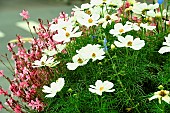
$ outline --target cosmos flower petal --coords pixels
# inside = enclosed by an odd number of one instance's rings
[[[68,63],[66,64],[68,69],[70,70],[74,70],[79,66],[75,63]]]
[[[168,52],[170,52],[170,47],[166,46],[163,47],[162,46],[158,52],[161,54]]]
[[[48,94],[44,97],[53,97],[57,94],[55,93],[50,93],[52,94]]]

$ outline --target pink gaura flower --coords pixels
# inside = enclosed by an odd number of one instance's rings
[[[4,71],[2,70],[0,70],[0,77],[4,76]]]
[[[2,110],[3,106],[1,102],[0,103],[0,112]]]
[[[15,113],[22,113],[20,105],[16,105],[14,109]]]
[[[22,10],[22,13],[21,11],[20,16],[24,17],[23,18],[23,20],[28,20],[26,19],[30,18],[29,14],[27,10]]]

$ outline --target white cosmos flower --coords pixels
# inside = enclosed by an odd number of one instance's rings
[[[109,5],[117,6],[119,8],[123,5],[123,1],[121,0],[110,0],[109,3]]]
[[[53,56],[57,54],[58,53],[56,49],[51,49],[51,47],[47,48],[49,49],[44,49],[42,52],[45,54],[43,55]]]
[[[144,10],[149,10],[148,5],[146,3],[142,3],[138,2],[138,3],[133,4],[133,8],[132,11],[137,14],[141,15]]]
[[[44,97],[54,97],[55,96],[57,92],[61,91],[61,90],[63,87],[65,83],[64,78],[57,78],[59,79],[55,82],[52,82],[50,85],[50,87],[46,86],[43,86],[43,88],[42,92],[47,93],[49,93]]]
[[[107,13],[105,13],[104,16],[104,18],[99,19],[99,23],[102,23],[102,27],[105,28],[106,28],[107,24],[111,24],[113,21],[118,20],[118,17],[114,15],[116,14],[109,15],[108,13]]]
[[[55,32],[56,30],[63,29],[67,28],[69,26],[73,26],[74,24],[74,23],[71,19],[67,20],[62,19],[64,18],[59,18],[57,21],[59,22],[56,24],[51,24],[51,27],[50,25],[49,29],[51,32]]]
[[[102,47],[101,49],[101,45],[96,44],[98,45],[94,45],[88,44],[87,46],[83,47],[78,51],[76,51],[77,53],[82,55],[84,57],[88,59],[92,59],[92,63],[93,62],[97,60],[101,60],[106,56],[103,56],[105,53],[103,49]]]
[[[68,69],[71,70],[75,70],[78,66],[82,66],[86,65],[89,60],[88,58],[84,58],[82,55],[78,54],[77,53],[74,57],[73,55],[72,61],[73,59],[73,63],[68,63],[66,64]]]
[[[117,36],[123,34],[124,33],[132,30],[132,26],[130,25],[125,24],[124,27],[122,23],[117,23],[114,25],[114,29],[111,29],[109,33],[113,35],[113,36]]]
[[[50,45],[47,49],[42,50],[44,51],[43,52],[44,54],[49,56],[53,56],[59,53],[62,53],[60,52],[66,48],[66,44],[57,44],[56,46],[57,50],[55,49],[51,49]]]
[[[47,55],[43,55],[41,59],[39,60],[35,60],[32,67],[35,68],[36,67],[40,67],[44,66],[53,67],[60,63],[61,62],[55,62],[53,57],[49,57],[48,59]]]
[[[86,9],[88,9],[92,7],[92,5],[88,3],[84,3],[86,4],[82,4],[80,8],[76,6],[73,7],[76,7],[71,9],[74,11],[82,11]]]
[[[133,23],[128,21],[127,20],[126,25],[130,25],[132,29],[136,31],[140,30],[140,28],[137,23]]]
[[[101,80],[97,80],[95,83],[95,87],[94,85],[90,85],[89,91],[93,93],[95,93],[99,95],[102,95],[103,92],[114,92],[115,90],[116,89],[112,89],[114,85],[112,82],[106,81],[102,82]]]
[[[157,27],[155,26],[149,26],[146,22],[146,24],[141,23],[140,26],[141,27],[146,29],[147,30],[153,30]]]
[[[170,52],[170,33],[167,38],[166,36],[165,39],[166,42],[163,42],[163,44],[164,46],[159,49],[161,50],[157,51],[161,54],[162,54],[166,52]]]
[[[78,26],[74,28],[73,28],[72,24],[71,26],[68,26],[64,29],[58,29],[58,34],[53,35],[53,40],[57,41],[58,42],[65,42],[63,43],[68,42],[70,41],[70,38],[75,37],[80,37],[82,33],[83,32],[76,32],[80,29],[79,28]]]
[[[129,35],[126,35],[125,38],[121,36],[118,36],[118,40],[120,41],[114,41],[114,44],[118,47],[129,47],[135,50],[140,50],[145,44],[144,40],[140,40],[140,38],[137,38],[133,39],[133,36]]]
[[[155,92],[153,96],[150,98],[149,99],[150,102],[152,100],[158,98],[159,102],[159,104],[161,104],[161,100],[165,101],[166,103],[170,104],[170,102],[169,91],[165,90],[163,90]]]
[[[92,5],[100,5],[104,3],[107,4],[111,3],[110,2],[110,0],[91,0],[90,3]]]
[[[77,18],[77,21],[82,25],[86,26],[88,28],[91,26],[98,25],[98,21],[100,17],[100,15],[99,14],[95,14],[89,15],[85,13],[84,12],[83,17]]]

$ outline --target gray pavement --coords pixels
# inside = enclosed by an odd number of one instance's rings
[[[54,18],[58,16],[61,11],[63,11],[67,13],[70,13],[73,6],[74,5],[67,5],[67,3],[62,0],[0,0],[0,31],[2,31],[5,35],[4,37],[0,37],[0,54],[3,54],[8,53],[10,58],[10,56],[11,56],[6,47],[7,44],[10,40],[15,39],[16,34],[19,34],[23,36],[24,37],[29,37],[31,36],[30,33],[23,29],[16,26],[16,22],[22,21],[22,17],[18,14],[24,9],[25,9],[29,11],[30,17],[29,21],[30,20],[37,22],[38,18],[40,18],[44,20],[44,21],[48,20],[50,21]],[[1,62],[0,64],[0,70],[5,70],[5,74],[9,77],[12,78],[12,74]],[[9,85],[7,81],[1,77],[0,80],[0,86],[2,86],[6,89],[10,88],[9,87]],[[72,0],[72,4],[78,5],[82,3],[81,2],[80,0]],[[0,101],[5,102],[5,100],[1,94],[0,97]],[[8,113],[4,110],[1,110],[0,113]],[[6,63],[7,63],[7,61],[3,61]],[[11,61],[13,64],[12,60]]]

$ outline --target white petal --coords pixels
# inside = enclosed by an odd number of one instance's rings
[[[115,90],[116,89],[113,89],[109,90],[104,91],[106,92],[114,92]]]
[[[89,88],[89,91],[93,93],[96,93],[96,89]]]
[[[149,97],[149,101],[153,100],[154,99],[158,98],[158,95],[153,95],[150,99]]]
[[[66,64],[68,69],[70,70],[74,70],[79,66],[75,63],[68,63]]]
[[[56,93],[52,93],[45,96],[46,97],[53,97],[57,94]]]
[[[42,92],[47,93],[51,93],[52,91],[52,89],[51,88],[47,86],[43,86],[44,90],[43,88]]]
[[[124,44],[117,41],[114,41],[114,44],[118,47],[125,47],[125,45]]]
[[[122,36],[118,36],[118,40],[122,43],[126,42],[126,39]]]
[[[115,85],[113,83],[108,81],[104,81],[103,85],[105,89],[110,89]]]
[[[100,80],[97,80],[95,83],[96,88],[99,89],[103,84],[104,83]]]
[[[169,104],[170,104],[170,97],[168,96],[164,96],[166,97],[162,97],[162,101],[163,100]]]
[[[95,89],[97,88],[93,85],[90,85],[90,87]]]
[[[98,90],[96,90],[96,94],[97,94],[101,96],[102,95],[102,91]]]
[[[41,59],[41,61],[46,62],[47,58],[47,55],[44,55]]]
[[[161,54],[168,52],[170,52],[170,47],[166,46],[163,47],[162,46],[158,52]]]

